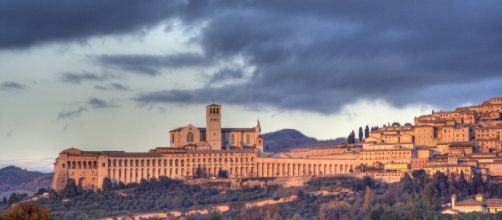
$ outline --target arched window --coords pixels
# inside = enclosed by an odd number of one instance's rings
[[[187,142],[194,142],[194,139],[192,131],[191,133],[190,131],[187,135]]]

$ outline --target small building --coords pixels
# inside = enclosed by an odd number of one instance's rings
[[[475,196],[476,197],[456,202],[456,195],[451,195],[451,203],[450,208],[443,210],[442,213],[449,214],[467,213],[471,212],[490,213],[494,213],[502,211],[502,199],[484,199],[483,195],[479,194]]]

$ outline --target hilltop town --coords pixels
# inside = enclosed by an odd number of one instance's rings
[[[252,181],[259,182],[264,178],[277,178],[281,184],[301,184],[302,180],[314,176],[350,175],[362,177],[366,175],[385,182],[397,182],[407,173],[422,169],[431,175],[437,172],[460,175],[470,178],[474,173],[482,175],[483,179],[498,180],[502,178],[501,136],[502,126],[501,114],[502,110],[502,98],[492,98],[479,105],[459,107],[451,111],[441,111],[416,117],[414,123],[401,125],[397,123],[372,130],[362,143],[312,148],[299,148],[285,151],[269,152],[265,149],[259,121],[256,126],[245,128],[222,128],[222,105],[213,104],[206,106],[206,127],[197,127],[191,124],[170,131],[170,147],[158,147],[146,152],[134,153],[119,151],[89,151],[73,148],[62,151],[54,164],[55,169],[52,188],[61,191],[70,179],[85,189],[101,189],[105,178],[109,178],[114,183],[138,183],[143,179],[158,178],[162,176],[189,181],[201,177],[214,179],[221,178],[230,179],[239,184]]]

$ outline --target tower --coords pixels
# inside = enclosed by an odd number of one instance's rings
[[[222,146],[222,141],[221,137],[222,133],[221,128],[221,105],[215,104],[211,104],[207,106],[206,107],[206,142],[210,145],[212,150],[221,150]]]

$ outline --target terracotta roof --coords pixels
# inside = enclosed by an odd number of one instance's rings
[[[210,104],[206,106],[221,106],[221,105],[213,103],[214,104]]]
[[[487,199],[486,201],[485,199],[485,204],[488,206],[502,206],[502,199]]]
[[[450,147],[472,147],[472,144],[469,142],[454,142],[450,144]]]
[[[230,132],[234,131],[243,132],[253,132],[255,131],[255,127],[251,127],[253,128],[221,128],[222,132]],[[186,127],[179,127],[170,131],[169,132],[181,131],[181,130],[185,128]],[[198,129],[202,132],[206,131],[206,128],[204,127],[198,127]]]
[[[471,165],[465,164],[431,164],[433,165],[429,165],[425,166],[425,168],[429,168],[444,167],[471,167]]]
[[[463,200],[455,203],[455,206],[478,206],[482,205],[482,203],[473,199],[465,199],[467,200]]]

